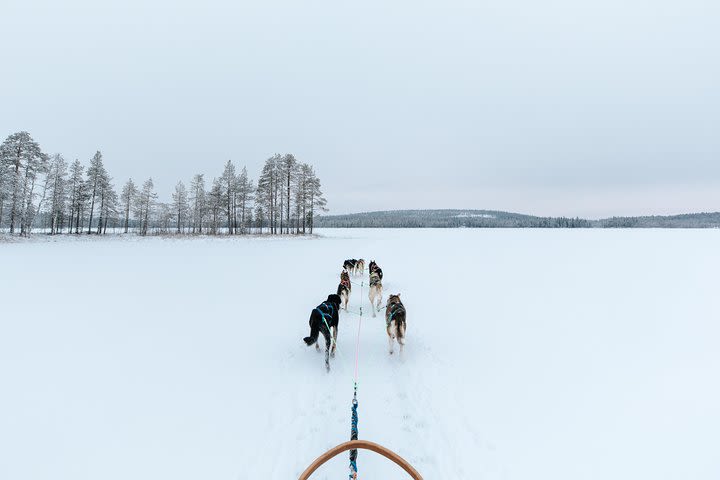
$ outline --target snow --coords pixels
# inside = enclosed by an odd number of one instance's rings
[[[292,479],[326,449],[349,439],[357,315],[342,313],[337,354],[327,375],[321,354],[303,344],[309,312],[337,287],[342,260],[353,257],[377,260],[384,271],[385,295],[400,292],[408,312],[407,343],[403,357],[388,355],[382,316],[362,318],[359,365],[359,436],[387,446],[404,456],[428,479],[708,479],[720,477],[720,363],[717,285],[719,232],[715,230],[322,230],[320,238],[175,239],[124,237],[97,239],[41,236],[0,245],[0,282],[3,308],[0,323],[0,478],[11,480]],[[372,452],[359,451],[360,478],[407,479],[398,468]],[[345,453],[319,470],[313,479],[346,478],[348,458]],[[361,293],[355,286],[349,308],[357,311]]]

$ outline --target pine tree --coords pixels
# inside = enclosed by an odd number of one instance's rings
[[[87,171],[87,178],[86,182],[90,203],[89,220],[87,234],[92,233],[92,223],[96,200],[108,181],[108,176],[103,164],[101,151],[97,151],[91,160],[90,165]]]
[[[246,229],[249,223],[248,214],[251,210],[250,202],[252,202],[254,190],[253,182],[248,178],[247,170],[244,166],[236,181],[236,197],[240,212],[240,233],[246,233]]]
[[[50,225],[50,234],[53,235],[61,231],[64,220],[64,214],[68,199],[68,193],[67,176],[68,174],[67,163],[60,154],[56,154],[52,159],[49,172],[50,178],[50,205],[49,209]]]
[[[181,180],[176,184],[175,191],[172,195],[172,212],[175,219],[177,233],[180,233],[186,221],[188,209],[188,204],[187,191],[183,182]]]
[[[270,157],[265,163],[257,184],[256,195],[256,204],[258,208],[256,215],[256,220],[260,222],[260,228],[262,233],[263,224],[263,220],[267,218],[270,234],[274,233],[275,218],[274,217],[274,188],[275,184],[274,180],[275,172],[276,157]]]
[[[204,175],[202,174],[196,174],[193,178],[190,185],[191,196],[190,199],[192,207],[192,233],[202,233],[202,228],[206,210],[206,199]]]
[[[321,183],[318,177],[316,176],[314,171],[311,171],[309,194],[308,203],[309,208],[308,217],[310,232],[312,235],[314,226],[314,220],[316,212],[327,211],[326,205],[326,201],[321,190]]]
[[[219,219],[223,206],[225,198],[222,179],[215,178],[213,180],[212,187],[208,195],[208,206],[211,217],[212,232],[215,236],[218,232],[219,224]]]
[[[38,144],[32,138],[28,132],[23,131],[10,135],[0,146],[0,167],[4,171],[3,180],[10,205],[10,234],[14,233],[16,226],[20,226],[21,234],[25,234],[28,227],[28,216],[33,214],[34,187],[38,174],[44,172],[47,167],[47,155],[43,153]]]
[[[234,234],[234,209],[235,205],[234,196],[235,196],[236,170],[232,161],[228,160],[226,164],[222,175],[220,179],[224,198],[224,208],[227,214],[227,222],[228,234]]]
[[[305,234],[307,225],[308,200],[310,196],[310,189],[312,185],[313,172],[311,166],[306,163],[302,163],[299,167],[297,179],[297,185],[295,203],[296,208],[297,228],[297,232]]]
[[[100,204],[99,215],[96,234],[100,234],[106,231],[108,215],[116,211],[117,203],[117,196],[111,183],[111,179],[107,173],[100,186],[99,196]]]
[[[280,172],[282,177],[284,192],[286,233],[290,234],[290,220],[291,200],[294,182],[297,176],[297,162],[295,158],[292,154],[287,154],[282,157],[280,164]]]
[[[69,204],[70,212],[70,221],[68,225],[68,233],[71,233],[74,226],[76,235],[82,229],[81,221],[81,216],[86,198],[85,183],[83,179],[84,173],[84,168],[76,158],[70,168],[69,188],[70,200]]]
[[[130,217],[130,213],[137,196],[137,189],[132,179],[130,178],[123,187],[121,194],[121,204],[123,209],[124,215],[124,233],[128,233],[129,227]]]
[[[140,191],[136,202],[135,213],[140,225],[139,233],[144,236],[147,235],[150,226],[151,214],[155,206],[155,201],[157,197],[156,193],[154,191],[154,184],[152,178],[150,178],[144,182]]]

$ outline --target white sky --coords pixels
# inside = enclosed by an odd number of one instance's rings
[[[332,213],[402,208],[489,208],[544,215],[610,216],[608,215],[720,210],[720,3],[708,0],[500,1],[282,1],[242,2],[126,1],[120,2],[3,0],[0,11],[0,136],[27,129],[47,152],[88,161],[99,148],[116,183],[153,176],[160,194],[167,199],[174,183],[198,172],[218,176],[227,158],[246,166],[255,178],[264,159],[276,152],[290,152],[315,166],[323,182]]]

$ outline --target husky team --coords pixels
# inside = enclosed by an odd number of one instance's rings
[[[337,292],[328,296],[326,300],[311,311],[309,322],[310,328],[310,336],[304,338],[304,342],[309,346],[316,345],[316,350],[321,350],[318,342],[321,333],[325,340],[325,365],[328,372],[330,368],[330,358],[335,356],[339,322],[339,312],[342,307],[347,312],[350,294],[352,290],[351,276],[363,276],[365,271],[365,259],[349,259],[344,261]],[[385,307],[386,330],[388,337],[390,354],[394,353],[394,342],[397,341],[401,355],[405,343],[406,321],[406,311],[399,294],[390,294]],[[382,309],[383,288],[382,284],[383,274],[382,270],[373,259],[368,265],[369,275],[369,298],[372,309],[372,316],[376,318],[376,312]]]

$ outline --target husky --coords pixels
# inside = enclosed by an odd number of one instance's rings
[[[355,259],[348,259],[344,261],[343,265],[343,269],[348,271],[349,273],[354,274],[356,270],[358,261]]]
[[[372,316],[376,318],[376,313],[380,308],[382,300],[382,295],[383,291],[382,280],[377,272],[370,273],[369,290],[369,298],[372,310]]]
[[[318,339],[320,333],[322,333],[325,339],[326,348],[325,357],[325,365],[328,372],[330,371],[330,366],[329,359],[335,355],[339,321],[340,297],[334,294],[330,294],[327,298],[327,300],[312,310],[309,321],[311,331],[309,336],[303,339],[307,346],[316,345],[316,349],[319,350]]]
[[[365,260],[361,258],[356,262],[356,266],[355,273],[360,275],[364,275],[365,265]]]
[[[400,299],[400,294],[392,295],[389,296],[386,308],[386,325],[389,342],[389,353],[393,354],[394,343],[393,341],[395,338],[400,346],[400,352],[401,356],[405,342],[406,324],[406,311],[404,306]]]
[[[379,277],[381,281],[383,277],[383,273],[382,270],[374,260],[371,260],[369,264],[369,271],[371,274],[375,272],[377,272],[379,276]]]
[[[344,305],[344,309],[347,311],[348,308],[349,298],[351,291],[351,285],[350,276],[347,270],[343,269],[340,276],[340,283],[337,289],[337,294],[341,299],[341,305]]]

